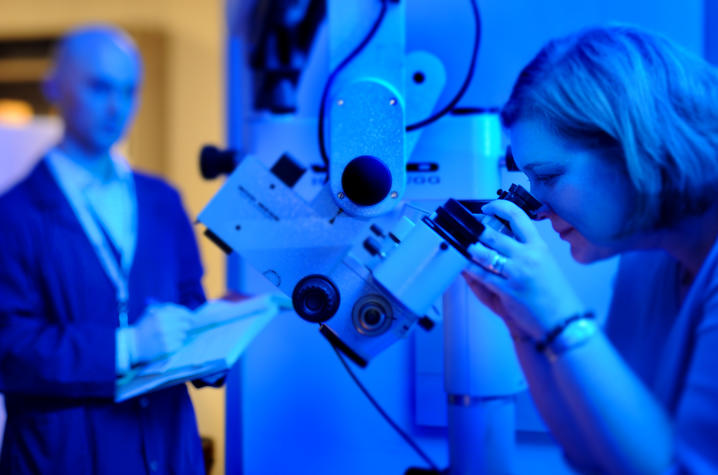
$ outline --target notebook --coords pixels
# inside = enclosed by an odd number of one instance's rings
[[[252,341],[278,313],[292,308],[291,300],[282,294],[263,294],[252,298],[238,302],[218,300],[207,302],[195,311],[195,324],[185,345],[177,351],[160,359],[134,369],[118,381],[115,399],[118,402],[146,393],[189,381],[223,373],[233,366]]]

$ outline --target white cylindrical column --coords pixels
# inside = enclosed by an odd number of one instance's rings
[[[444,317],[445,387],[448,400],[448,421],[451,475],[500,474],[511,473],[515,452],[515,424],[514,403],[515,395],[527,388],[513,347],[513,343],[503,322],[474,296],[463,279],[457,279],[447,291],[443,297]]]

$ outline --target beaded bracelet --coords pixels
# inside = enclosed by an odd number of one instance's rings
[[[560,356],[567,351],[583,345],[589,341],[598,331],[598,326],[594,320],[589,318],[584,318],[573,322],[548,346],[544,352],[549,361],[553,362],[557,361]]]
[[[547,333],[543,340],[536,343],[536,350],[543,353],[570,324],[578,320],[587,319],[594,319],[595,317],[593,312],[589,311],[587,312],[573,315],[565,319]]]

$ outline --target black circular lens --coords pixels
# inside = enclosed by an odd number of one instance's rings
[[[391,174],[387,166],[378,159],[371,156],[365,155],[353,159],[345,168],[342,174],[342,186],[345,196],[354,203],[363,206],[369,206],[374,205],[384,200],[391,190],[392,178]]]
[[[327,277],[320,275],[311,275],[304,278],[297,283],[292,294],[292,301],[294,309],[301,318],[314,323],[320,323],[325,321],[332,317],[338,309],[340,299],[339,292],[331,281]]]
[[[311,311],[319,311],[325,303],[326,298],[323,292],[313,291],[309,291],[306,295],[304,299],[304,303],[307,309]]]
[[[368,294],[359,299],[354,305],[352,312],[352,317],[355,329],[361,334],[369,336],[376,336],[382,334],[388,330],[391,326],[393,318],[392,308],[390,303],[386,299],[380,295],[374,294]]]
[[[384,317],[383,313],[377,308],[369,308],[363,312],[362,316],[364,321],[368,326],[373,327],[380,323]]]

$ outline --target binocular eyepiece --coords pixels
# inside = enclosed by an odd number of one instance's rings
[[[445,204],[436,209],[436,215],[433,219],[425,217],[424,222],[462,253],[468,257],[467,248],[476,242],[486,226],[513,237],[509,223],[497,217],[481,214],[481,207],[491,200],[469,200],[461,201],[449,199]],[[520,185],[512,184],[508,191],[499,189],[497,193],[499,199],[511,201],[518,206],[532,219],[537,219],[537,213],[542,204]]]
[[[375,268],[373,274],[376,282],[416,315],[424,315],[431,306],[469,264],[473,259],[467,248],[478,241],[479,237],[487,226],[511,236],[509,223],[493,216],[480,214],[480,208],[490,200],[474,201],[459,201],[451,199],[439,207],[433,217],[425,216],[381,264]],[[498,199],[504,199],[513,202],[528,214],[532,219],[536,219],[541,204],[519,185],[511,185],[508,191],[498,190]]]

